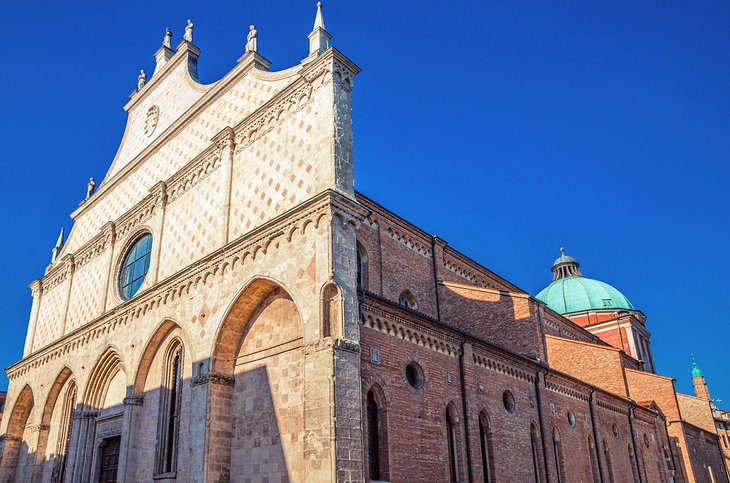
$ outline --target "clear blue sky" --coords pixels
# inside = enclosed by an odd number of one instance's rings
[[[354,93],[356,188],[534,294],[550,282],[550,267],[561,245],[582,263],[583,274],[615,285],[647,316],[659,372],[676,377],[679,390],[690,391],[690,352],[695,353],[715,396],[730,400],[730,378],[727,370],[730,273],[728,184],[730,177],[730,7],[726,1],[679,2],[482,1],[325,1],[325,20],[335,45],[362,68]],[[126,117],[123,107],[141,69],[153,72],[153,56],[168,25],[179,43],[187,17],[195,20],[195,42],[202,50],[199,66],[201,81],[210,83],[225,74],[242,54],[249,23],[258,26],[260,52],[278,69],[292,66],[306,55],[315,1],[173,1],[69,2],[9,2],[3,10],[0,140],[3,146],[0,191],[4,205],[4,275],[0,283],[0,303],[4,309],[0,362],[5,367],[21,357],[31,299],[27,284],[42,275],[60,227],[71,228],[69,215],[84,195],[89,176],[102,179],[121,139]],[[3,373],[0,388],[8,387]]]

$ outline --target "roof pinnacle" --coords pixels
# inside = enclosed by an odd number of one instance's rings
[[[329,41],[332,36],[326,31],[322,11],[322,3],[321,1],[317,3],[317,11],[312,32],[308,36],[310,43],[309,56],[315,56],[325,51],[329,48]]]
[[[51,262],[53,263],[55,261],[59,254],[64,244],[64,234],[65,230],[62,226],[59,236],[55,245],[53,249],[52,250],[52,258]]]

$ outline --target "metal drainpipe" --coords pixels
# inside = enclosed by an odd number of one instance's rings
[[[635,407],[636,403],[632,400],[629,409],[627,412],[633,447],[634,458],[640,483],[643,483],[643,479],[641,473],[641,468],[639,464],[638,452],[636,442],[633,423],[632,418],[632,412]]]
[[[596,455],[596,460],[598,464],[599,476],[601,483],[604,481],[603,472],[600,455],[598,437],[593,407],[594,396],[595,389],[592,388],[589,397],[589,411],[590,415],[593,434],[594,442],[594,448]]]
[[[668,425],[666,419],[664,422],[665,435],[666,434],[669,453],[670,455],[670,459],[672,463],[672,468],[670,471],[670,476],[672,477],[672,481],[676,481],[677,467],[674,457],[674,454],[672,446],[672,441],[668,433]],[[671,422],[668,423],[671,424]]]
[[[541,368],[537,370],[535,384],[536,395],[538,410],[538,417],[540,429],[541,444],[543,451],[543,460],[545,471],[546,483],[550,483],[550,478],[547,454],[547,449],[545,439],[545,434],[543,421],[542,408],[539,383],[540,385],[540,376],[543,372]]]
[[[464,425],[466,446],[466,456],[468,479],[469,483],[473,481],[473,474],[471,456],[470,434],[469,433],[468,417],[466,395],[465,375],[464,362],[464,346],[466,342],[465,338],[461,343],[459,358],[460,376],[461,394]]]

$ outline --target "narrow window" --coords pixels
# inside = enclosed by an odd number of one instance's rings
[[[530,434],[532,461],[535,480],[535,483],[540,483],[541,479],[540,475],[541,473],[540,469],[539,452],[539,437],[538,433],[537,428],[534,423],[531,425]]]
[[[614,483],[614,478],[613,474],[610,454],[609,447],[606,441],[604,439],[603,444],[604,458],[606,463],[609,483]]]
[[[449,462],[449,466],[450,482],[454,483],[459,481],[458,474],[458,464],[459,464],[456,444],[457,438],[457,421],[455,416],[453,413],[453,408],[449,407],[446,413],[447,431]]]
[[[367,284],[368,266],[368,256],[366,251],[364,247],[357,241],[356,247],[357,257],[356,261],[357,277],[357,288],[361,290],[367,289],[368,283]]]
[[[174,341],[168,349],[161,388],[161,399],[159,421],[158,455],[157,474],[163,474],[173,473],[176,469],[178,430],[179,429],[182,374],[182,346],[178,341]]]
[[[639,473],[637,463],[636,456],[631,445],[628,445],[628,452],[632,471],[632,475],[634,483],[639,483]]]
[[[64,479],[67,453],[70,441],[73,421],[73,414],[76,403],[77,389],[74,381],[70,382],[64,398],[60,425],[57,443],[56,452],[58,459],[52,478],[53,482],[63,482]]]
[[[600,476],[600,471],[598,465],[596,449],[593,439],[589,435],[588,441],[589,453],[591,465],[592,474],[594,483],[599,483],[601,479]]]
[[[492,470],[491,466],[492,462],[492,453],[491,436],[489,422],[486,414],[482,413],[479,418],[480,428],[480,433],[481,453],[483,473],[485,483],[492,483]]]
[[[562,448],[560,434],[556,428],[553,433],[553,445],[557,475],[557,479],[558,483],[564,483],[564,472],[563,463]]]
[[[371,389],[367,395],[367,410],[368,446],[369,468],[369,476],[370,480],[382,480],[381,467],[381,459],[379,410],[373,391]]]

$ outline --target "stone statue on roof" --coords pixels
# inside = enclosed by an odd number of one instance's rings
[[[91,177],[89,182],[87,186],[87,191],[86,198],[87,200],[92,196],[95,191],[96,183],[93,177]]]
[[[163,42],[163,47],[172,48],[171,45],[172,37],[172,33],[170,28],[166,28],[166,31],[165,36]]]
[[[147,78],[146,74],[144,70],[140,70],[140,74],[138,77],[138,90],[142,89],[146,83]]]
[[[194,25],[192,21],[189,19],[187,21],[187,25],[185,29],[184,40],[192,43],[193,41],[193,29]]]
[[[250,29],[247,38],[246,48],[246,52],[258,52],[258,34],[256,29],[254,25],[250,25]]]

